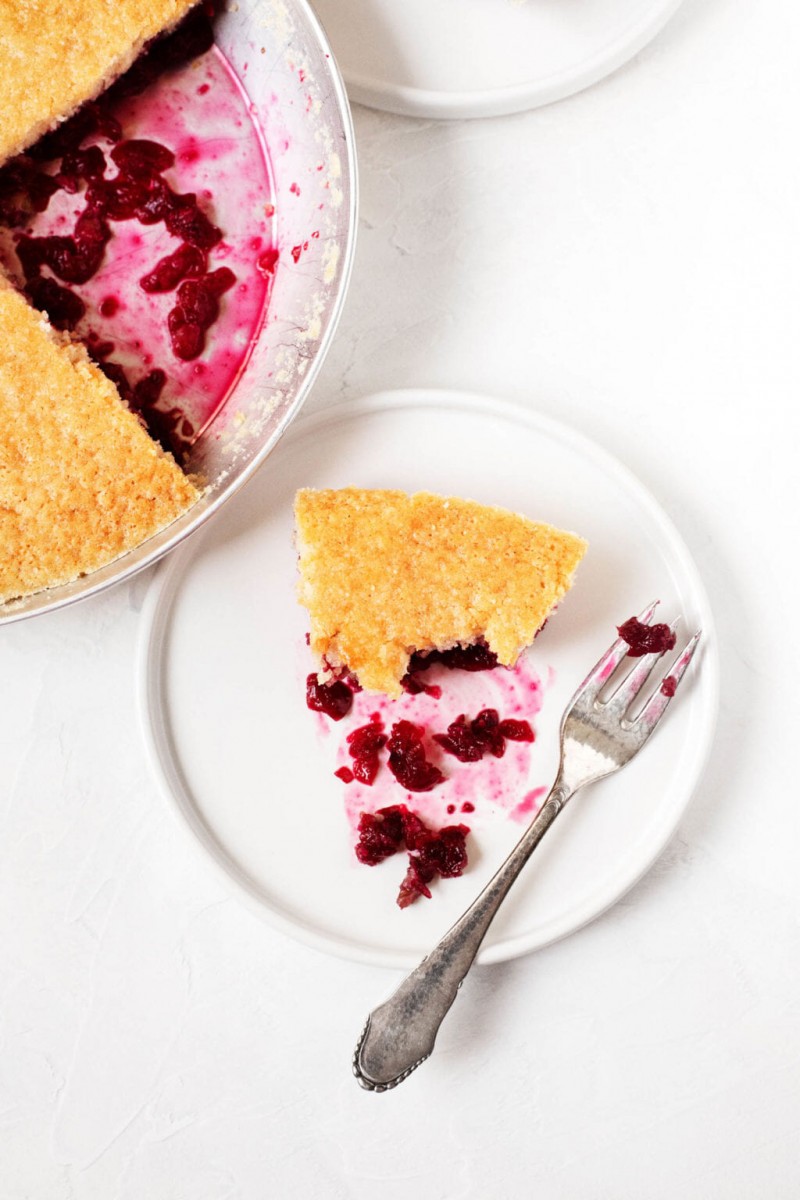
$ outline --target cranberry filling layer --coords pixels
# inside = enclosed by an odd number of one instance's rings
[[[419,673],[428,670],[432,665],[439,664],[450,669],[474,672],[494,669],[497,665],[497,656],[483,641],[465,646],[456,646],[446,650],[435,650],[425,653],[415,652],[412,656],[404,683]],[[405,690],[413,690],[407,686]]]
[[[629,646],[628,657],[639,657],[652,653],[661,653],[673,649],[676,643],[676,635],[666,623],[647,625],[639,621],[637,617],[632,617],[617,628],[619,635]]]

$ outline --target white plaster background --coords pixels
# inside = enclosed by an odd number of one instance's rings
[[[363,188],[360,242],[349,304],[310,409],[381,388],[427,384],[485,391],[525,402],[575,425],[618,454],[649,485],[681,528],[703,571],[721,630],[724,693],[718,739],[704,783],[666,855],[622,904],[569,940],[513,964],[476,970],[443,1029],[435,1058],[393,1094],[364,1095],[348,1073],[352,1043],[368,1008],[390,991],[398,975],[323,957],[268,930],[222,891],[164,810],[147,770],[136,722],[134,676],[138,616],[148,577],[62,613],[4,629],[0,638],[0,1192],[1,1200],[340,1200],[478,1200],[533,1195],[542,1200],[734,1200],[795,1198],[800,1188],[800,890],[796,726],[800,573],[797,566],[800,278],[800,10],[793,0],[688,0],[663,34],[628,67],[592,90],[549,109],[493,120],[438,125],[355,110]]]

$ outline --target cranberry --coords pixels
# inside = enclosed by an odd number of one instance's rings
[[[154,177],[146,181],[141,201],[136,209],[135,216],[145,226],[151,225],[164,221],[171,208],[174,194],[167,183],[159,177]]]
[[[279,258],[279,253],[278,249],[273,247],[268,249],[261,254],[257,260],[257,267],[264,275],[273,275]]]
[[[505,740],[499,729],[500,722],[497,710],[493,709],[483,709],[471,723],[471,730],[475,738],[484,745],[487,751],[497,758],[503,757],[505,750]]]
[[[206,259],[204,253],[197,248],[184,242],[171,254],[160,259],[153,270],[139,280],[143,290],[149,293],[171,292],[185,277],[203,274],[206,267]]]
[[[401,681],[403,689],[406,693],[411,695],[424,694],[430,695],[433,699],[440,699],[443,690],[437,685],[429,685],[415,676],[410,674],[406,674]]]
[[[420,896],[430,899],[432,894],[428,885],[434,877],[435,871],[416,858],[409,856],[409,865],[405,876],[400,886],[397,898],[397,904],[402,909],[406,908]]]
[[[436,831],[429,828],[418,815],[412,812],[404,805],[383,808],[374,813],[362,813],[359,820],[359,838],[356,848],[356,857],[366,865],[376,865],[399,851],[404,841],[409,854],[409,865],[396,901],[401,908],[406,907],[421,895],[430,898],[431,894],[427,885],[436,877],[455,877],[461,875],[468,864],[465,840],[469,830],[465,825],[448,826]]]
[[[359,820],[359,838],[356,848],[356,855],[359,861],[366,865],[375,865],[399,851],[404,840],[403,813],[403,806],[394,806],[379,810],[375,813],[362,813]]]
[[[468,723],[465,714],[460,714],[448,728],[447,733],[434,735],[434,740],[447,752],[463,762],[475,762],[481,760],[487,751],[498,758],[504,757],[505,749],[505,739],[500,730],[500,723],[497,711],[493,709],[484,709]]]
[[[127,402],[131,399],[133,392],[125,371],[121,365],[105,361],[98,363],[99,368],[116,387],[122,399]]]
[[[47,174],[42,173],[34,176],[29,183],[28,193],[33,211],[38,213],[46,211],[50,199],[57,189],[58,181],[54,178]]]
[[[28,155],[22,155],[8,162],[0,171],[0,220],[9,227],[24,225],[32,213],[45,211],[53,194],[59,189],[60,184],[56,178],[40,170],[34,161]]]
[[[190,361],[196,358],[202,353],[205,343],[205,333],[203,328],[196,323],[186,319],[179,309],[173,309],[168,315],[168,326],[170,334],[172,348],[176,357],[184,361]]]
[[[411,851],[418,850],[430,836],[431,832],[429,828],[418,814],[409,809],[404,805],[399,806],[402,815],[404,835],[407,849]]]
[[[70,193],[77,193],[81,181],[97,179],[103,176],[106,166],[106,159],[99,146],[94,145],[84,150],[75,150],[67,152],[62,159],[60,169],[55,179],[58,186]]]
[[[147,181],[121,173],[113,180],[102,180],[91,183],[87,193],[88,203],[100,210],[112,220],[127,220],[135,218],[139,209],[145,204],[148,194]]]
[[[96,333],[90,331],[87,337],[87,347],[91,356],[95,362],[99,363],[110,355],[115,350],[115,344],[110,341],[101,341]],[[70,289],[63,289],[67,291]]]
[[[175,201],[164,217],[166,228],[173,235],[203,250],[209,250],[222,239],[222,231],[213,224],[197,206],[196,197],[192,192],[185,195],[175,197]]]
[[[102,260],[110,233],[102,217],[92,211],[83,211],[76,224],[74,236],[52,236],[39,238],[23,235],[17,243],[17,252],[28,282],[38,274],[42,265],[47,265],[63,282],[84,283],[93,276]]]
[[[422,792],[429,791],[444,780],[444,776],[438,768],[427,760],[422,742],[425,730],[404,719],[393,725],[388,743],[389,755],[389,767],[400,784],[412,792]]]
[[[667,624],[646,625],[639,621],[637,617],[632,617],[617,628],[619,635],[629,646],[628,657],[639,657],[652,653],[662,653],[674,648],[676,641],[676,635]]]
[[[484,746],[474,735],[464,713],[460,715],[448,726],[447,734],[434,734],[432,739],[448,753],[452,755],[462,762],[473,762],[480,761],[484,754]]]
[[[166,380],[164,372],[156,368],[136,384],[130,406],[142,416],[152,437],[161,444],[164,449],[179,457],[191,442],[194,432],[194,428],[180,409],[176,407],[166,410],[156,407],[155,402],[150,400],[148,396],[153,395],[157,398]]]
[[[334,681],[327,683],[319,683],[316,673],[312,673],[307,676],[306,685],[306,706],[314,711],[323,713],[335,721],[339,721],[350,711],[353,701],[353,692],[341,681]]]
[[[166,382],[166,375],[163,370],[156,368],[151,371],[136,384],[133,391],[133,406],[137,411],[144,412],[154,407],[159,399]]]
[[[185,280],[178,289],[176,306],[168,313],[168,323],[174,354],[183,360],[190,360],[198,356],[204,348],[206,331],[215,321],[219,312],[218,296],[230,288],[236,280],[229,268],[223,267],[198,278]]]
[[[678,681],[675,676],[668,676],[661,682],[660,690],[663,695],[669,698],[673,697],[677,689]]]
[[[419,839],[413,852],[409,854],[409,866],[405,877],[401,884],[397,899],[398,907],[405,908],[420,896],[431,897],[428,885],[436,875],[443,877],[456,877],[461,875],[468,864],[465,840],[469,830],[465,825],[443,827],[438,833],[426,829],[425,839]]]
[[[469,830],[468,826],[460,825],[443,827],[438,833],[431,833],[416,852],[421,863],[433,868],[441,877],[456,877],[461,875],[468,864],[465,840]]]
[[[532,742],[535,736],[530,724],[523,720],[506,719],[501,722],[496,709],[484,709],[472,720],[468,722],[465,714],[460,714],[448,727],[446,734],[434,734],[434,739],[445,751],[463,762],[476,762],[481,760],[487,751],[499,759],[504,756],[506,739],[511,740]]]
[[[159,143],[144,139],[132,139],[118,142],[111,151],[111,157],[120,169],[120,173],[133,174],[159,174],[173,165],[176,158],[171,150]]]
[[[131,409],[143,418],[152,437],[160,443],[164,449],[180,456],[193,432],[191,425],[179,409],[164,410],[156,407],[166,382],[166,374],[161,368],[154,368],[136,383],[129,401]]]
[[[73,330],[86,312],[84,302],[70,289],[60,286],[51,278],[36,276],[26,286],[25,290],[31,301],[38,308],[46,312],[51,323],[56,328],[62,330]]]
[[[350,733],[347,737],[350,755],[354,761],[352,772],[355,779],[368,786],[372,785],[379,769],[379,751],[386,745],[387,739],[383,729],[383,722],[379,719],[359,728]]]
[[[535,739],[534,731],[528,721],[511,719],[505,719],[500,722],[499,729],[500,734],[506,739],[515,741],[528,742],[533,742]]]
[[[51,132],[42,137],[28,153],[39,161],[47,161],[60,158],[72,151],[77,150],[83,141],[92,136],[98,136],[109,142],[116,142],[121,138],[122,132],[118,121],[108,112],[107,108],[96,103],[88,103],[70,118]]]
[[[177,454],[184,448],[185,438],[180,437],[178,431],[184,416],[177,408],[167,413],[155,407],[167,381],[167,375],[157,367],[132,386],[123,367],[117,362],[107,362],[101,360],[114,349],[113,343],[107,342],[90,343],[90,353],[105,376],[110,379],[133,412],[143,416],[152,436],[167,450],[172,450]]]

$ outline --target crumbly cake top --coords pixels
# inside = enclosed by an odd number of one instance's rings
[[[412,652],[474,643],[483,637],[503,665],[512,665],[568,589],[587,545],[581,538],[498,507],[423,492],[410,495],[400,491],[350,488],[339,490],[300,490],[295,505],[300,574],[299,598],[310,614],[310,645],[323,667],[350,669],[365,689],[397,696]]]
[[[0,0],[0,78],[3,82],[3,96],[0,105],[0,163],[31,145],[44,133],[71,114],[84,102],[94,98],[131,64],[146,42],[177,23],[194,5],[197,0]]]
[[[0,602],[75,579],[110,562],[174,520],[198,498],[198,491],[175,463],[149,436],[135,415],[123,405],[115,388],[90,361],[84,349],[59,336],[4,279],[0,276]]]

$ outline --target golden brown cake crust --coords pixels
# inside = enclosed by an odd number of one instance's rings
[[[89,360],[84,349],[59,337],[8,283],[0,279],[0,586],[0,602],[72,580],[110,562],[174,520],[198,498],[198,491],[169,455],[165,454],[121,401],[115,388]]]
[[[399,696],[411,652],[473,643],[483,637],[504,665],[512,665],[568,589],[587,545],[581,538],[511,512],[467,500],[424,493],[348,488],[339,490],[299,490],[295,510],[300,567],[299,600],[309,610],[311,651],[333,667],[348,667],[366,689]]]
[[[195,0],[0,0],[0,75],[4,94],[0,107],[0,163],[26,148],[61,120],[71,115],[81,104],[95,97],[131,64],[146,42],[175,24],[194,6]]]

